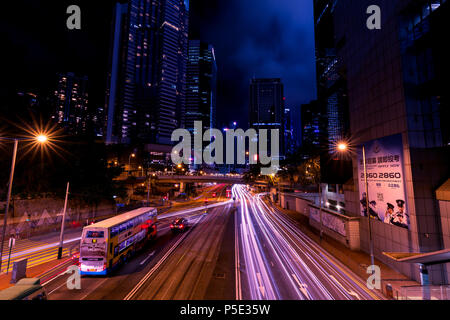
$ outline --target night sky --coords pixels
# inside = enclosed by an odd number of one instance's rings
[[[190,0],[190,36],[215,45],[218,64],[218,120],[223,123],[237,119],[240,127],[246,127],[248,108],[248,87],[251,77],[281,77],[285,85],[286,106],[305,104],[315,97],[315,83],[313,17],[312,0]],[[1,94],[8,90],[28,90],[43,94],[53,91],[56,84],[56,71],[72,71],[79,74],[87,74],[90,81],[90,106],[103,105],[106,77],[111,20],[112,1],[100,0],[43,1],[15,0],[2,9],[0,15],[0,34],[2,41],[2,50],[6,57],[2,58]],[[65,23],[67,16],[66,9],[69,4],[79,4],[82,12],[82,31],[70,31],[66,29]]]

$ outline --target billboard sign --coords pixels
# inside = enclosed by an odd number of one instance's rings
[[[369,210],[366,209],[367,205],[364,174],[364,167],[362,151],[363,145],[359,146],[357,150],[360,206],[362,216],[367,216],[368,210],[371,217],[385,223],[409,229],[409,216],[407,210],[403,164],[403,146],[401,133],[379,139],[370,141],[364,144],[365,149],[367,173],[369,206]]]

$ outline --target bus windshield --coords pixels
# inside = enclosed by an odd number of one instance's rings
[[[86,236],[84,237],[89,238],[104,238],[104,231],[87,231]]]
[[[106,247],[104,246],[98,246],[94,247],[90,246],[82,245],[80,249],[80,257],[104,257],[106,256],[105,251]]]

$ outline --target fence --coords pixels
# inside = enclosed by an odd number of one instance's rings
[[[401,287],[399,300],[450,300],[450,285],[444,285],[440,286],[407,286]]]

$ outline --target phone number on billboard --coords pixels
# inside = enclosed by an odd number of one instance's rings
[[[367,176],[368,179],[378,179],[376,178],[385,179],[401,179],[401,175],[402,176],[400,172],[393,172],[391,173],[368,173]],[[364,173],[361,173],[361,178],[364,178]]]

